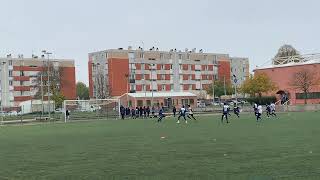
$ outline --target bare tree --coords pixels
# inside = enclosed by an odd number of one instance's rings
[[[309,93],[313,86],[314,86],[319,84],[319,80],[317,77],[316,73],[306,69],[302,69],[294,74],[293,78],[290,84],[292,86],[296,89],[297,89],[303,92],[304,96],[304,101],[306,105],[307,103],[308,93]]]
[[[63,67],[58,66],[54,66],[53,63],[49,63],[49,68],[47,64],[43,65],[43,70],[38,73],[37,78],[33,81],[35,84],[36,92],[34,98],[37,99],[41,99],[42,94],[41,89],[41,83],[42,85],[43,95],[47,97],[48,87],[48,67],[49,69],[49,73],[50,83],[49,85],[50,89],[51,99],[55,101],[56,105],[59,107],[64,99],[64,97],[61,92],[61,83],[63,72]],[[42,83],[41,80],[41,75],[42,77]]]
[[[107,76],[105,76],[102,72],[98,72],[97,74],[96,81],[97,94],[97,98],[102,99],[109,98],[111,94],[111,90],[110,87],[107,82]]]

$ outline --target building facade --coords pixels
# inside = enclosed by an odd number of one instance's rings
[[[232,57],[230,58],[231,70],[231,77],[233,85],[235,85],[238,87],[240,87],[243,82],[248,78],[250,74],[249,65],[249,60],[248,58]],[[234,78],[234,74],[237,80],[235,83]]]
[[[163,107],[172,108],[173,106],[177,107],[181,107],[183,105],[189,105],[192,107],[196,107],[197,103],[197,97],[195,94],[188,92],[147,92],[143,93],[127,93],[120,96],[120,104],[124,105],[128,105],[128,107],[134,107],[151,106],[152,103],[155,107]]]
[[[0,58],[0,70],[1,70],[0,74],[1,80],[0,87],[1,108],[11,108],[18,107],[21,102],[29,100],[34,99],[37,92],[39,92],[41,88],[41,84],[39,84],[39,73],[47,71],[48,60],[44,57],[40,58],[35,57],[31,58],[23,58],[21,55],[17,58],[12,57],[9,55],[5,58]],[[60,76],[62,77],[60,81],[57,85],[55,85],[59,87],[61,93],[68,99],[76,99],[76,88],[75,71],[74,60],[58,59],[49,59],[50,65],[55,69],[59,69]],[[44,92],[44,98],[47,99],[47,92]],[[44,80],[48,77],[43,77]],[[53,72],[51,76],[54,76]],[[44,83],[43,86],[47,86]]]
[[[161,51],[156,48],[152,48],[146,51],[141,48],[134,50],[130,46],[127,50],[121,49],[112,49],[98,52],[90,53],[88,65],[89,75],[90,98],[102,98],[120,96],[126,93],[144,92],[148,92],[152,91],[157,92],[179,92],[183,91],[192,92],[202,99],[207,97],[205,89],[209,87],[214,80],[226,78],[224,79],[230,83],[230,60],[228,54],[205,53],[201,50],[196,53],[196,49],[181,51],[173,49],[169,51]]]

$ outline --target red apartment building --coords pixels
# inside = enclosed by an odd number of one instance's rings
[[[141,48],[133,50],[130,46],[127,51],[121,48],[90,53],[88,62],[90,95],[91,98],[95,98],[97,93],[99,99],[108,96],[120,96],[128,92],[132,93],[139,92],[148,92],[152,91],[157,92],[183,92],[181,91],[192,92],[202,99],[207,97],[205,89],[211,84],[214,79],[224,79],[230,83],[230,59],[228,54],[205,53],[201,50],[197,52],[195,49],[191,50],[180,51],[172,49],[169,51],[161,51],[157,48],[152,48],[146,51]]]

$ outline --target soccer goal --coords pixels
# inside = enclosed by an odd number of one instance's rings
[[[110,120],[119,119],[120,115],[120,100],[118,99],[93,99],[89,100],[65,100],[64,103],[64,118],[65,122],[71,121],[82,120]],[[69,115],[67,115],[67,110],[69,113]]]

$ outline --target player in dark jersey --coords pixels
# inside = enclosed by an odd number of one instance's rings
[[[269,118],[271,114],[271,108],[269,104],[266,104],[266,109],[267,117]]]
[[[160,107],[159,112],[159,118],[157,122],[162,122],[162,120],[165,116],[164,117],[164,112],[162,107]]]
[[[239,117],[240,113],[240,109],[236,104],[233,110],[235,115],[239,118],[240,116]]]

